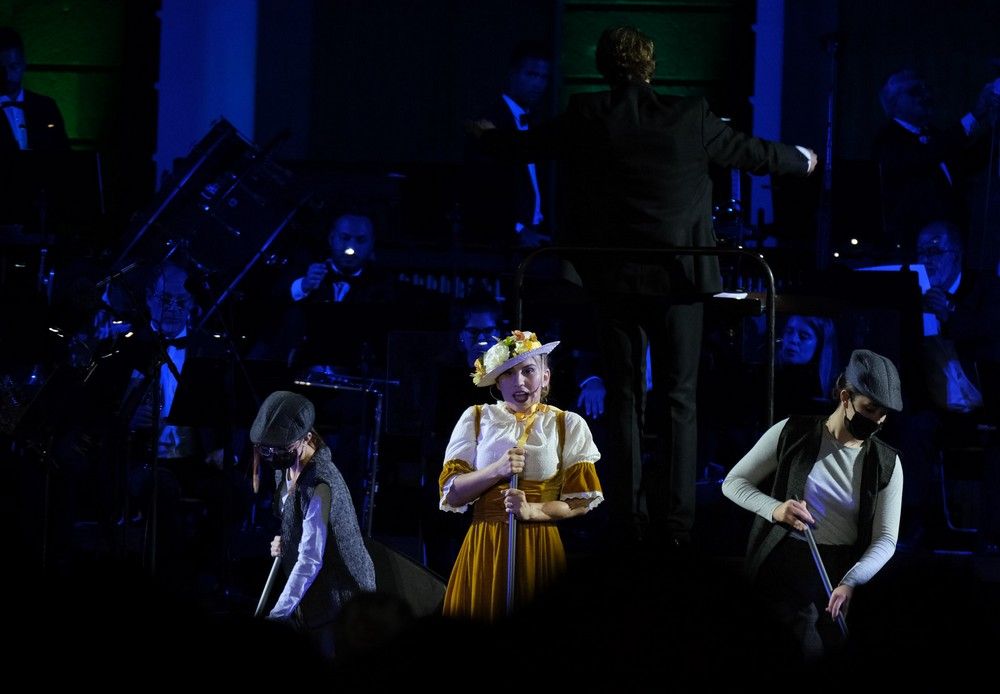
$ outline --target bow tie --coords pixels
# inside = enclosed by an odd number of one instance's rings
[[[186,349],[189,343],[189,339],[186,335],[185,337],[173,338],[163,338],[163,344],[167,347],[173,346],[179,349]]]
[[[6,101],[4,102],[0,102],[0,108],[18,108],[24,110],[25,106],[23,101]]]

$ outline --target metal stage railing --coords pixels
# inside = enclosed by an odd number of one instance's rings
[[[765,281],[765,304],[767,347],[766,372],[766,427],[773,425],[774,409],[775,367],[775,339],[776,301],[774,277],[770,267],[759,253],[743,249],[733,249],[710,247],[632,248],[610,248],[551,246],[538,249],[529,254],[519,265],[514,276],[514,311],[515,325],[520,328],[523,317],[523,305],[522,290],[527,269],[538,257],[546,255],[560,255],[571,263],[573,259],[589,256],[647,257],[652,256],[734,256],[748,259],[759,265]]]

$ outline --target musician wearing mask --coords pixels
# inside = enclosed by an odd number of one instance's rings
[[[808,661],[839,645],[842,637],[834,621],[846,612],[856,588],[872,579],[894,553],[898,534],[903,483],[901,463],[897,452],[876,436],[889,413],[903,410],[898,370],[890,360],[869,350],[855,350],[836,385],[836,409],[827,417],[791,417],[772,426],[726,477],[722,489],[725,496],[756,515],[748,544],[747,567],[751,581],[778,621],[795,637]],[[828,596],[804,535],[808,524],[811,528],[833,588]],[[769,491],[759,488],[770,479]]]

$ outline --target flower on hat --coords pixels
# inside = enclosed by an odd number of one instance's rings
[[[486,351],[481,358],[477,359],[474,366],[475,370],[471,375],[474,384],[478,386],[486,376],[512,358],[542,347],[542,343],[538,339],[535,333],[528,331],[513,330],[511,335],[498,340],[496,344]]]
[[[511,335],[503,340],[513,343],[513,351],[511,356],[522,354],[528,351],[541,347],[541,343],[533,332],[523,332],[518,330],[514,330]]]
[[[471,375],[473,379],[474,384],[478,386],[483,377],[485,377],[487,371],[484,366],[481,358],[477,358],[474,365],[475,371]]]

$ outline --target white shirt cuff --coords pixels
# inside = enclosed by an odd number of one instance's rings
[[[805,157],[807,165],[807,172],[811,173],[811,159],[809,150],[805,147],[796,145],[796,149]]]

